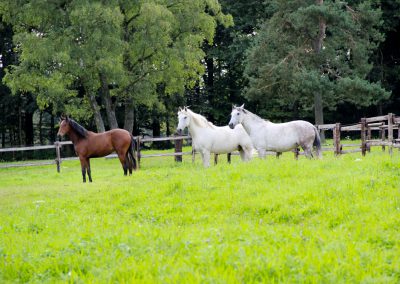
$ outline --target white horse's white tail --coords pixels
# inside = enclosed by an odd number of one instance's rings
[[[318,158],[322,158],[321,141],[319,132],[317,128],[315,126],[314,128],[315,134],[315,138],[313,144],[313,145],[316,149],[316,154]]]

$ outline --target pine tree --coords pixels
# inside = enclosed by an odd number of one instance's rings
[[[344,2],[323,0],[293,1],[266,1],[272,15],[263,25],[257,35],[257,41],[249,53],[246,70],[246,74],[249,80],[249,86],[245,92],[247,98],[258,102],[264,106],[264,116],[286,119],[289,112],[294,117],[302,117],[309,116],[310,112],[314,107],[316,124],[323,123],[323,108],[334,109],[339,103],[348,103],[364,106],[375,104],[391,95],[382,88],[379,82],[370,82],[367,77],[372,67],[370,59],[372,53],[383,39],[383,35],[379,30],[381,23],[381,10],[370,1],[354,1]]]

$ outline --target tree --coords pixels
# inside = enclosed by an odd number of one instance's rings
[[[51,105],[55,112],[62,111],[72,114],[77,117],[87,117],[89,108],[94,115],[98,131],[104,131],[104,126],[96,99],[97,93],[107,102],[107,93],[103,88],[105,77],[116,78],[122,73],[122,46],[120,26],[122,16],[116,7],[105,6],[100,3],[53,1],[44,1],[38,2],[26,1],[16,7],[14,2],[10,1],[4,15],[8,16],[16,34],[14,40],[17,50],[19,63],[10,67],[4,80],[14,93],[23,92],[30,92],[37,95],[36,99],[41,109]],[[116,127],[112,112],[106,112],[109,119],[110,127]],[[84,90],[83,96],[79,97],[78,92],[79,86]]]
[[[160,107],[159,101],[164,101],[166,97],[184,93],[185,88],[192,88],[205,69],[202,63],[205,54],[201,48],[205,41],[212,45],[216,24],[229,25],[232,21],[231,17],[222,13],[220,4],[216,1],[195,0],[190,2],[168,1],[163,1],[144,3],[140,6],[134,4],[130,1],[124,1],[122,7],[125,17],[124,29],[126,41],[130,44],[125,56],[124,63],[129,74],[126,94],[130,94],[127,98],[127,106],[134,100],[138,104],[144,104],[155,110],[154,114],[170,108],[170,106]],[[158,91],[161,84],[162,92]],[[124,112],[129,113],[130,108]]]
[[[19,63],[8,69],[5,81],[14,93],[21,92],[31,92],[37,95],[39,107],[53,106],[55,111],[64,111],[83,117],[94,115],[98,131],[105,131],[101,111],[104,106],[109,128],[118,127],[116,108],[125,106],[125,127],[132,131],[134,105],[145,104],[151,107],[157,100],[157,85],[164,84],[166,94],[183,93],[184,86],[191,86],[204,70],[201,60],[204,56],[201,46],[205,40],[212,43],[216,23],[230,23],[231,17],[224,15],[217,0],[199,0],[187,2],[175,1],[67,1],[63,0],[49,1],[7,1],[3,0],[3,15],[12,24],[16,33],[15,43],[18,47]]]
[[[379,114],[383,114],[385,112],[398,112],[398,106],[400,103],[400,43],[399,39],[400,37],[400,0],[393,0],[389,1],[382,1],[381,7],[383,16],[382,15],[383,24],[381,28],[385,35],[385,39],[379,46],[373,57],[374,68],[369,76],[372,80],[379,80],[385,88],[392,91],[392,95],[388,100],[381,102],[378,106],[378,110]]]
[[[252,0],[244,0],[232,1],[220,0],[224,12],[229,13],[234,19],[234,25],[226,26],[222,25],[218,25],[212,45],[205,43],[203,49],[206,54],[204,62],[206,70],[201,81],[196,89],[189,91],[188,101],[188,105],[191,105],[200,112],[205,113],[208,118],[218,124],[226,124],[228,115],[231,110],[231,103],[241,103],[246,102],[241,94],[246,82],[243,75],[246,51],[249,47],[252,41],[254,32],[258,27],[260,21],[266,18],[267,12],[264,5],[260,1]]]
[[[269,113],[269,117],[285,119],[291,112],[293,117],[301,117],[308,116],[313,105],[315,112],[315,120],[317,124],[323,123],[323,107],[333,109],[339,104],[345,102],[361,106],[371,106],[388,97],[390,93],[383,89],[378,82],[370,82],[367,77],[372,67],[370,60],[372,53],[383,39],[383,35],[379,30],[381,23],[381,10],[369,1],[353,1],[345,2],[314,0],[302,1],[277,1],[268,1],[268,9],[273,12],[271,17],[264,23],[257,36],[257,41],[249,52],[245,74],[249,80],[249,86],[245,91],[245,96],[250,100],[258,101]]]

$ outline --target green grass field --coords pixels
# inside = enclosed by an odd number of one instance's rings
[[[124,177],[118,159],[92,159],[93,184],[82,184],[79,161],[63,162],[60,175],[53,166],[0,169],[0,283],[17,282],[44,283],[48,282],[105,283],[255,283],[400,283],[400,153],[395,149],[393,156],[376,150],[364,157],[360,153],[346,155],[336,158],[330,153],[324,153],[324,160],[307,160],[303,157],[295,161],[292,153],[286,153],[278,160],[271,156],[264,160],[254,159],[248,163],[241,163],[236,156],[230,166],[221,155],[219,164],[204,170],[199,156],[193,165],[190,156],[186,156],[183,163],[174,163],[172,157],[142,159],[142,168],[131,177]]]

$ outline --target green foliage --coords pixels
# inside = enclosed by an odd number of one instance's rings
[[[312,108],[315,93],[321,93],[325,106],[334,110],[337,104],[345,101],[361,106],[368,106],[388,98],[390,93],[381,87],[379,83],[372,83],[366,78],[372,67],[370,60],[372,53],[383,39],[383,35],[379,29],[382,24],[380,9],[376,8],[368,1],[358,1],[352,6],[344,2],[324,1],[322,5],[318,5],[313,1],[270,1],[268,5],[273,14],[264,24],[259,31],[256,42],[249,52],[246,71],[249,81],[249,88],[244,92],[247,98],[269,106],[276,105],[274,110],[278,110],[283,106],[289,105],[288,111],[308,110]],[[320,24],[322,20],[326,27],[325,36],[322,40],[322,47],[320,51],[317,47]]]
[[[241,92],[246,83],[243,73],[246,50],[250,45],[255,30],[260,19],[265,19],[264,5],[259,1],[248,0],[228,1],[220,1],[225,13],[229,13],[234,19],[234,24],[226,26],[219,24],[217,27],[215,36],[212,45],[206,44],[203,47],[205,54],[204,66],[206,71],[202,78],[193,89],[187,91],[187,104],[196,108],[198,112],[205,114],[208,118],[218,125],[222,125],[226,124],[226,116],[229,115],[231,103],[243,103],[243,96],[241,96]]]
[[[67,105],[78,113],[82,106],[86,109],[87,100],[82,98],[82,93],[77,101],[79,88],[83,88],[85,96],[97,94],[102,84],[100,76],[107,79],[107,83],[114,86],[112,95],[122,103],[126,97],[134,97],[136,105],[140,104],[153,105],[157,100],[157,85],[164,84],[166,94],[183,93],[185,86],[192,86],[204,70],[201,60],[205,57],[201,47],[205,41],[212,43],[217,23],[228,25],[232,23],[232,17],[222,13],[219,2],[215,0],[199,0],[187,2],[172,1],[108,1],[20,1],[19,2],[3,0],[1,12],[2,17],[12,25],[16,34],[14,41],[17,48],[19,63],[9,68],[5,80],[14,93],[23,92],[31,92],[37,95],[39,106],[43,108],[53,104],[55,112]]]
[[[81,184],[79,161],[69,161],[62,164],[61,174],[57,174],[54,166],[16,169],[1,169],[0,210],[0,282],[132,282],[195,283],[206,282],[251,283],[255,282],[270,283],[362,283],[396,283],[400,281],[399,260],[400,244],[398,236],[400,201],[399,197],[400,161],[396,150],[392,158],[379,150],[361,158],[360,154],[350,154],[336,158],[326,153],[323,160],[307,160],[303,157],[295,161],[292,153],[286,153],[279,160],[271,156],[265,160],[255,159],[248,163],[241,163],[236,156],[230,166],[220,159],[219,165],[204,170],[198,158],[194,164],[185,156],[183,164],[175,164],[171,158],[142,159],[142,168],[131,177],[123,177],[118,160],[92,159],[93,184]]]

